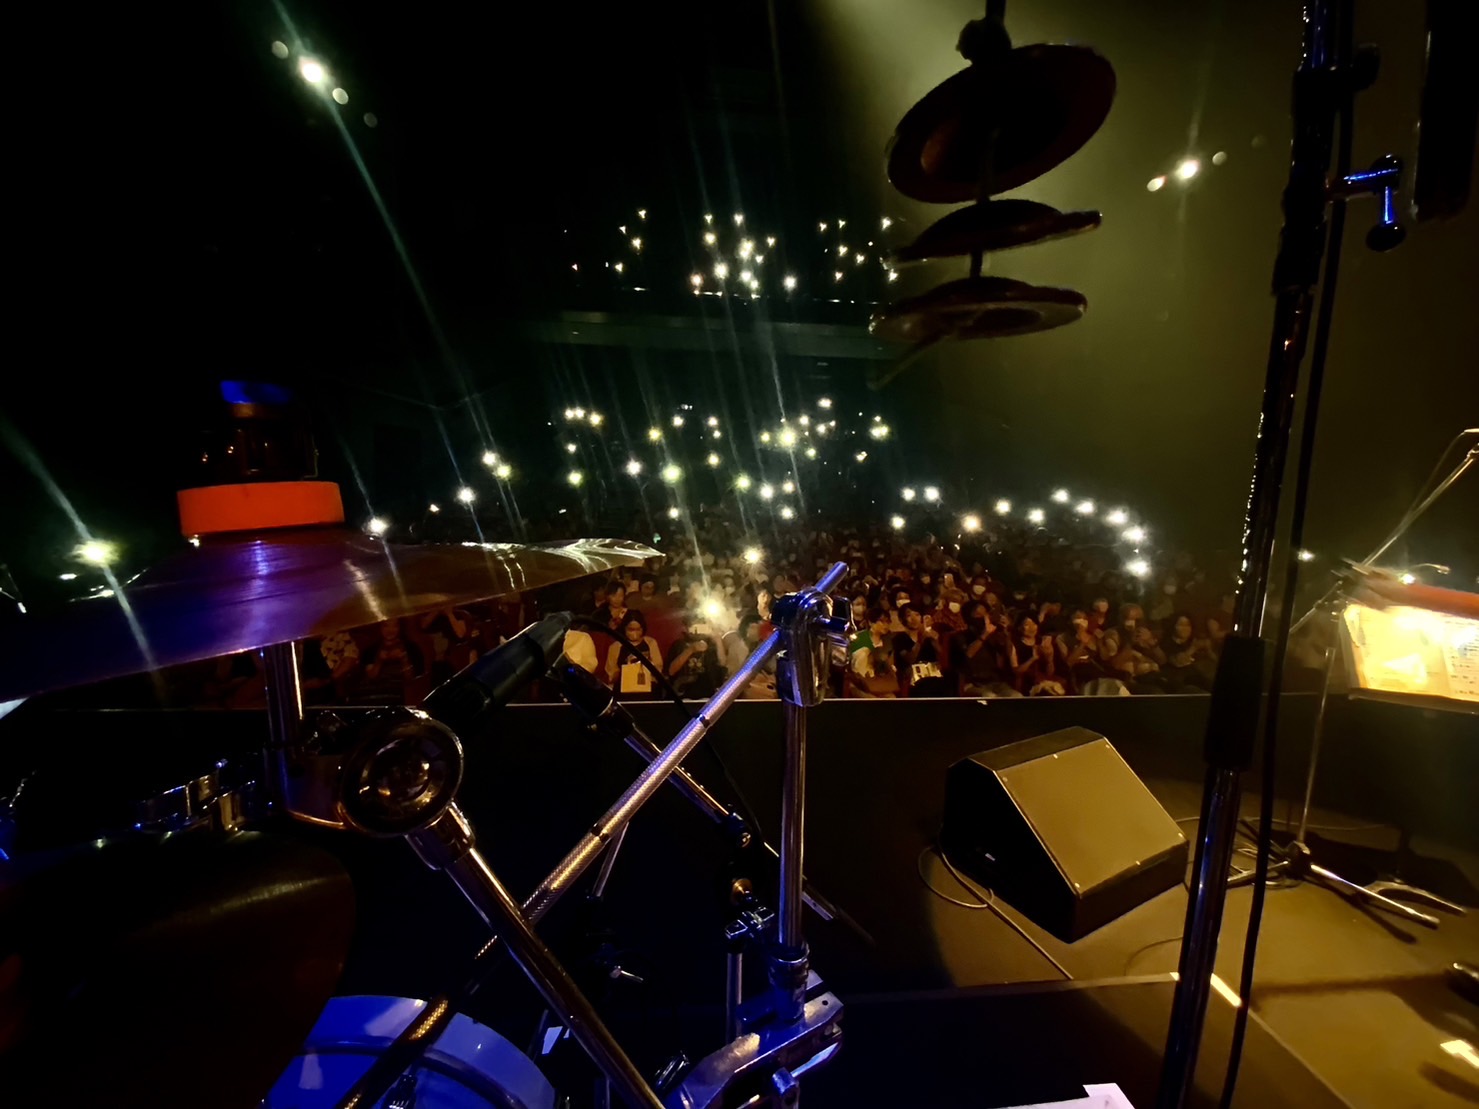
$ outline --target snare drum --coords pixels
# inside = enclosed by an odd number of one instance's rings
[[[385,996],[344,996],[331,999],[310,1034],[302,1054],[291,1063],[262,1104],[263,1109],[331,1109],[426,1004],[422,1000]],[[497,1032],[459,1013],[413,1067],[415,1109],[554,1109],[555,1089],[530,1059]]]

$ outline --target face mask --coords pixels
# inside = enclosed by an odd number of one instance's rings
[[[948,607],[951,613],[959,613],[961,608],[960,604],[957,602],[950,602]]]
[[[925,575],[920,578],[922,584],[927,586],[927,585],[931,584],[931,578],[929,575]]]
[[[896,607],[901,608],[908,604],[909,600],[908,596],[900,596],[896,598]]]
[[[977,584],[972,587],[972,592],[979,597],[985,593],[985,586],[982,584]]]
[[[1085,628],[1087,625],[1087,620],[1081,619],[1076,619],[1071,622],[1077,628]]]

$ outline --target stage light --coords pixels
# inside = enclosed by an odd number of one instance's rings
[[[763,483],[759,488],[759,495],[764,500],[771,500],[775,493],[774,487],[768,483]]]
[[[1122,538],[1127,541],[1137,545],[1145,540],[1147,533],[1143,527],[1136,525],[1125,530],[1122,534]]]
[[[564,411],[564,418],[568,421],[572,420],[576,418],[573,409],[567,407]]]
[[[746,239],[742,239],[739,244],[737,251],[739,257],[743,260],[749,260],[754,252],[754,244],[752,240]]]
[[[684,417],[680,415],[674,415],[671,420],[671,423],[674,428],[680,428],[684,426]]]
[[[933,486],[927,486],[924,490],[924,498],[927,502],[934,503],[938,502],[941,497],[939,489]]]
[[[795,514],[793,508],[787,504],[780,509],[780,517],[784,520],[788,521],[794,519]]]
[[[711,439],[718,440],[722,438],[722,431],[718,429],[714,429],[711,433]]]
[[[888,230],[893,222],[889,217],[885,216],[881,220],[881,228],[884,230]]]
[[[1075,512],[1080,515],[1087,516],[1091,516],[1095,513],[1096,507],[1095,502],[1087,499],[1079,502],[1075,505]]]
[[[837,224],[839,230],[845,228],[846,222],[844,219],[838,219]]]
[[[887,281],[891,283],[897,280],[898,276],[898,272],[894,270],[890,269],[887,274]]]
[[[334,101],[342,106],[348,104],[349,97],[345,89],[336,87],[332,90],[331,95]]]
[[[316,86],[320,85],[326,80],[327,74],[323,65],[315,59],[305,57],[299,61],[299,71],[302,78],[308,83]]]
[[[994,510],[998,515],[1005,516],[1011,512],[1012,505],[1009,499],[1002,498],[997,500],[994,505]]]
[[[668,484],[674,484],[679,481],[682,475],[682,471],[680,467],[672,463],[668,463],[662,470],[660,475],[663,481]]]
[[[973,533],[981,529],[981,520],[979,516],[975,514],[968,514],[962,517],[961,526],[964,531],[968,533]]]
[[[1122,508],[1116,508],[1108,513],[1105,517],[1105,521],[1112,526],[1121,526],[1128,522],[1128,512]]]
[[[795,276],[787,274],[784,278],[782,283],[784,288],[788,291],[792,291],[796,288],[797,280]]]
[[[856,462],[861,463],[865,462],[868,456],[867,451],[859,451],[854,456]]]
[[[440,512],[440,506],[436,503],[429,503],[427,510],[429,513],[436,514]]]
[[[882,440],[888,438],[891,430],[887,424],[876,424],[869,428],[869,435],[877,440]]]
[[[707,618],[711,620],[717,620],[724,614],[724,606],[720,601],[714,598],[709,598],[703,604],[701,610],[702,614]]]
[[[584,478],[583,472],[579,470],[572,470],[567,474],[566,479],[568,483],[573,487],[579,487],[583,484]]]
[[[717,242],[717,236],[713,231],[706,232],[703,236],[704,243],[709,246],[714,246]]]
[[[1410,572],[1404,572],[1399,576],[1399,580],[1402,584],[1407,585],[1415,584],[1417,580],[1416,575]]]
[[[848,248],[845,244],[839,246],[837,251],[840,258],[841,257],[846,256],[848,252]]]
[[[635,252],[640,253],[642,248],[642,239],[639,237],[635,237],[631,239],[631,245],[634,251]]]
[[[752,480],[748,475],[741,473],[735,478],[735,486],[740,492],[748,491],[752,485]]]
[[[1190,181],[1199,173],[1201,167],[1198,159],[1188,158],[1177,165],[1174,172],[1177,178],[1183,182]]]
[[[712,468],[716,468],[722,463],[719,454],[710,452],[707,456],[706,461],[708,466]]]
[[[778,438],[780,445],[785,448],[791,448],[795,446],[797,441],[797,436],[795,431],[789,428],[783,428],[780,432]]]
[[[789,495],[795,493],[795,486],[793,481],[789,480],[782,483],[782,492]]]
[[[457,490],[455,497],[458,501],[466,505],[470,505],[476,500],[476,493],[472,488],[464,486]]]
[[[385,519],[377,517],[372,517],[367,522],[364,529],[370,534],[377,536],[383,536],[389,527],[389,523]]]
[[[289,57],[290,51],[286,44],[280,41],[273,41],[270,48],[274,56],[282,60],[284,60]]]
[[[742,556],[747,564],[753,565],[758,564],[763,556],[760,548],[752,546],[745,549]]]
[[[856,254],[854,257],[855,264],[861,265],[866,263],[866,255],[862,254]]]
[[[905,517],[896,514],[890,517],[890,526],[895,530],[902,530],[906,524]]]
[[[744,215],[740,213],[736,213],[733,217],[733,220],[736,226],[743,226],[745,219]]]
[[[755,279],[752,272],[748,270],[742,270],[739,275],[739,279],[744,284],[753,286]]]
[[[703,218],[706,224],[712,224],[714,218],[712,214],[705,214]]]
[[[662,431],[656,427],[649,427],[647,435],[649,442],[659,442],[662,438]]]
[[[1055,503],[1066,504],[1070,499],[1070,494],[1066,489],[1060,488],[1052,493],[1051,498]]]
[[[1042,524],[1045,519],[1045,513],[1043,509],[1034,507],[1028,511],[1027,516],[1028,521],[1036,525]]]
[[[1144,558],[1132,560],[1125,565],[1125,570],[1132,575],[1138,578],[1146,578],[1151,570],[1148,563]]]
[[[706,425],[711,428],[715,428],[719,425],[719,421],[717,417],[712,415],[706,419]]]
[[[817,451],[815,447],[807,447],[805,451],[805,456],[809,459],[814,460],[817,456]]]
[[[831,398],[827,397],[820,397],[817,402],[819,408],[826,409],[831,409],[833,405]]]
[[[644,465],[638,460],[633,458],[626,463],[624,468],[626,473],[630,476],[635,477],[641,474]]]
[[[906,487],[901,490],[901,497],[907,502],[913,502],[916,498],[916,490],[911,487]]]
[[[828,226],[826,222],[819,222],[819,233],[825,233]]]
[[[59,575],[59,580],[64,581],[71,581],[76,579],[78,575],[75,573],[69,572],[67,573],[63,573]]]
[[[598,412],[592,411],[589,416],[589,424],[593,427],[601,427],[604,421],[604,416]]]
[[[495,452],[489,451],[485,451],[482,456],[481,460],[484,465],[491,468],[499,464],[499,457]]]
[[[721,262],[715,265],[713,272],[716,279],[723,281],[728,277],[729,271],[727,264]]]
[[[1150,179],[1146,185],[1147,190],[1151,192],[1156,192],[1163,188],[1167,182],[1167,178],[1163,175],[1159,175]]]
[[[1300,562],[1309,562],[1314,560],[1316,556],[1313,552],[1307,549],[1300,549],[1297,553],[1297,557]]]
[[[566,443],[565,448],[568,454],[576,454],[578,450],[577,444],[573,443]]]
[[[668,509],[667,514],[669,519],[676,520],[681,517],[681,510],[675,506]]]
[[[842,271],[834,271],[834,281],[839,282],[842,280],[844,275]]]
[[[581,407],[577,407],[573,409],[576,420],[584,420],[587,414],[585,409]]]
[[[494,473],[495,477],[501,481],[507,481],[511,478],[513,473],[511,465],[506,463],[502,463],[495,468]]]

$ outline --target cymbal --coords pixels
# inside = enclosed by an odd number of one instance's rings
[[[20,1085],[48,1105],[254,1106],[297,1052],[338,982],[354,928],[353,886],[346,871],[330,854],[290,839],[254,833],[228,835],[194,832],[161,840],[142,837],[87,845],[26,874],[13,862],[0,871],[0,1020],[0,1056],[7,1070],[24,1071]]]
[[[618,567],[636,565],[658,553],[648,547],[616,540],[586,539],[551,545],[473,544],[397,545],[338,529],[308,529],[210,540],[151,569],[123,587],[119,596],[75,602],[57,616],[15,625],[0,641],[0,701],[326,634],[448,606],[512,595]]]
[[[928,344],[943,340],[1004,337],[1051,329],[1080,319],[1087,307],[1086,297],[1074,290],[1039,286],[1000,277],[969,277],[943,284],[921,295],[896,302],[875,313],[870,324],[871,334],[888,341]]]
[[[949,77],[909,109],[901,121],[887,151],[887,176],[902,194],[924,202],[953,203],[975,200],[982,194],[983,171],[988,178],[987,196],[1016,188],[1050,170],[1079,150],[1105,121],[1115,93],[1115,75],[1109,62],[1088,47],[1052,44],[1035,44],[1014,49],[999,63],[981,61]],[[998,130],[988,165],[983,163],[993,128]]]
[[[1063,212],[1046,204],[1023,199],[1003,199],[974,204],[951,212],[920,233],[914,241],[895,252],[892,260],[901,263],[993,252],[1065,237],[1097,228],[1103,219],[1098,211]]]

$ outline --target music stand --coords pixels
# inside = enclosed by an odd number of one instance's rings
[[[1362,885],[1314,862],[1306,837],[1326,711],[1332,690],[1351,696],[1419,707],[1479,714],[1479,595],[1403,583],[1387,574],[1359,569],[1352,588],[1339,592],[1331,610],[1331,637],[1315,724],[1302,810],[1295,838],[1282,849],[1283,858],[1269,865],[1270,876],[1311,880],[1427,927],[1438,928],[1441,919],[1396,899],[1403,897],[1462,916],[1465,909],[1431,892],[1391,877]],[[1229,880],[1230,887],[1251,883],[1255,872],[1244,870]]]

